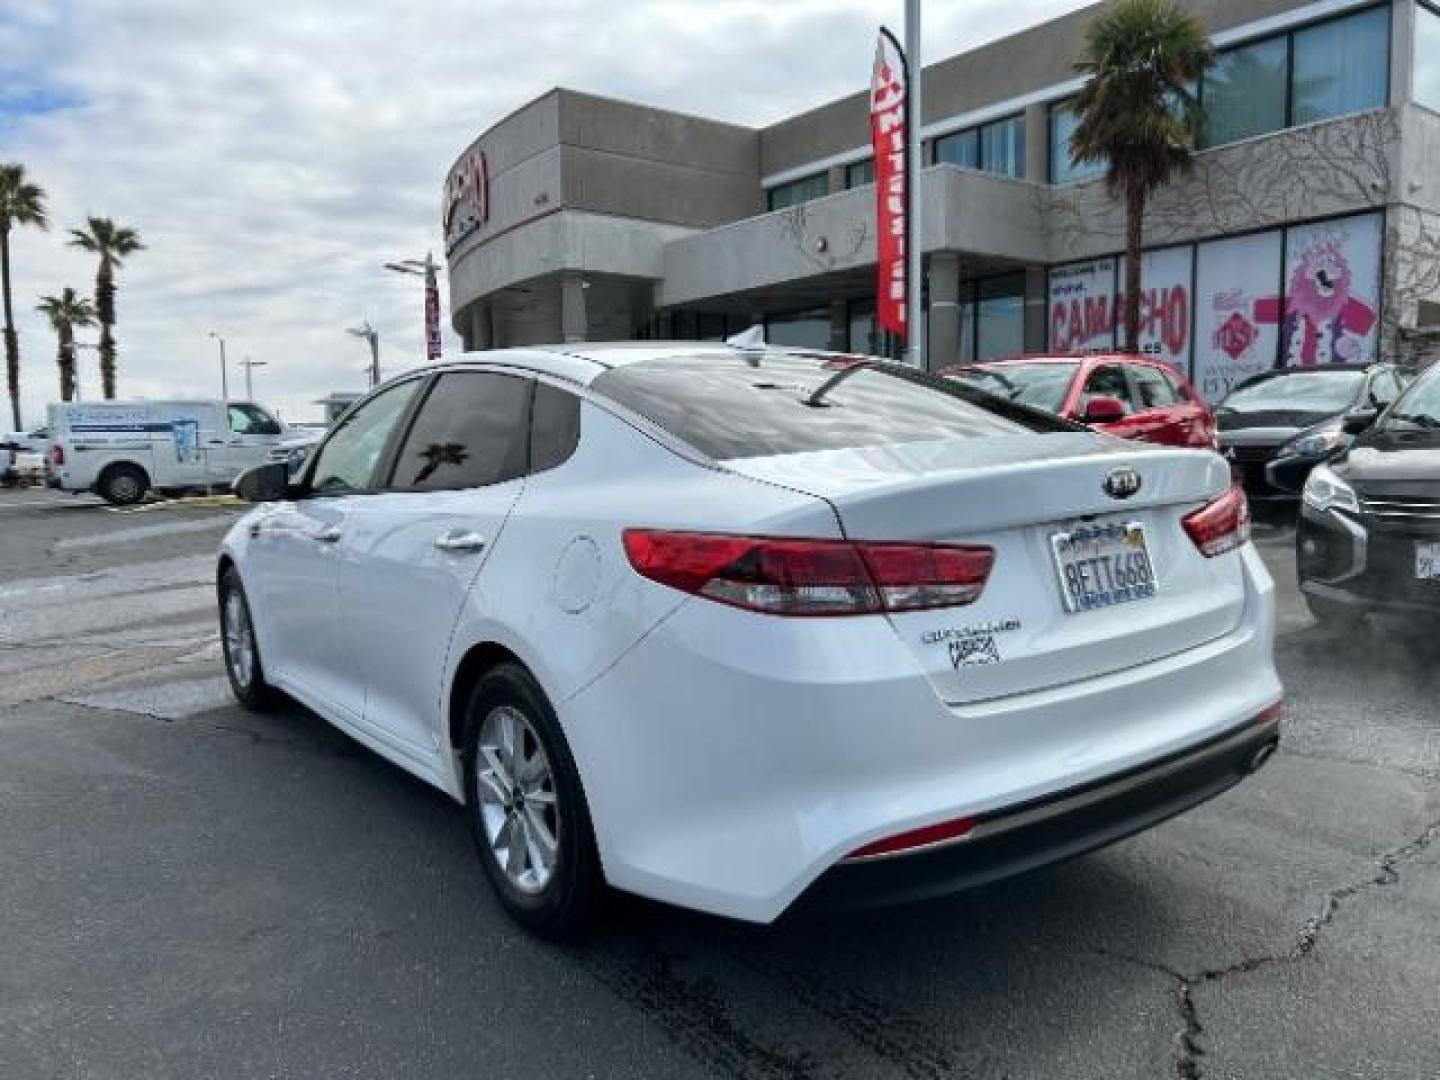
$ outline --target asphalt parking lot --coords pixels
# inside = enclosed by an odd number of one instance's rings
[[[1266,527],[1258,543],[1280,586],[1279,664],[1290,702],[1283,749],[1261,774],[1212,803],[1142,836],[1068,865],[929,905],[758,929],[625,901],[593,942],[564,948],[535,941],[512,926],[489,898],[459,808],[298,708],[260,719],[232,706],[224,681],[213,614],[212,552],[234,509],[178,506],[118,514],[91,500],[20,490],[0,493],[0,1075],[9,1080],[60,1077],[756,1077],[760,1078],[945,1077],[1436,1077],[1440,1066],[1440,640],[1388,622],[1342,638],[1313,626],[1293,587],[1289,531]]]

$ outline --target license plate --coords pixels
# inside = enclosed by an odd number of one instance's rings
[[[1416,542],[1416,578],[1423,580],[1440,580],[1440,542]]]
[[[1085,612],[1153,597],[1157,589],[1153,565],[1150,559],[1144,527],[1138,522],[1087,525],[1052,534],[1050,540],[1064,608],[1067,613]]]

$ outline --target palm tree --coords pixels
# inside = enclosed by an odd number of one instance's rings
[[[77,296],[74,289],[67,287],[57,296],[43,296],[37,310],[46,315],[58,338],[57,360],[59,368],[62,401],[69,402],[74,398],[76,386],[76,363],[74,337],[74,328],[94,326],[97,320],[97,311],[89,299]]]
[[[1139,295],[1144,213],[1148,196],[1176,173],[1192,166],[1192,145],[1202,117],[1194,89],[1214,56],[1213,48],[1201,24],[1172,0],[1118,0],[1087,26],[1084,55],[1074,68],[1090,77],[1071,106],[1079,118],[1068,147],[1075,162],[1101,162],[1107,166],[1106,181],[1111,196],[1124,199],[1126,215],[1126,262],[1124,339],[1125,352],[1138,352],[1140,314]]]
[[[45,205],[46,194],[41,187],[26,180],[24,166],[19,164],[0,164],[0,289],[3,293],[4,333],[7,377],[14,431],[22,429],[19,395],[19,349],[12,308],[9,237],[12,227],[30,225],[43,229],[48,227]]]
[[[124,258],[144,248],[136,231],[127,227],[117,226],[110,218],[88,217],[88,229],[71,229],[70,245],[99,255],[95,292],[95,307],[101,329],[98,347],[103,397],[108,400],[115,398],[116,355],[112,328],[115,323],[115,294],[114,271],[122,266]]]

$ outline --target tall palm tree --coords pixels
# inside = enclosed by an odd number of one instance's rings
[[[110,218],[88,217],[87,229],[71,229],[70,246],[100,255],[95,290],[95,306],[101,330],[98,346],[103,395],[106,400],[115,398],[116,353],[112,327],[116,324],[114,271],[123,265],[124,258],[145,248],[136,230],[116,225]]]
[[[12,227],[30,225],[43,229],[48,227],[45,203],[46,195],[42,188],[26,179],[24,166],[19,164],[0,164],[0,289],[3,293],[4,334],[7,378],[14,430],[21,430],[19,391],[19,349],[12,308],[9,237]]]
[[[1151,193],[1193,164],[1192,145],[1202,117],[1194,89],[1214,56],[1213,48],[1201,24],[1172,0],[1118,0],[1087,26],[1084,53],[1075,70],[1090,77],[1071,106],[1079,118],[1068,147],[1075,162],[1104,162],[1110,195],[1124,199],[1126,215],[1126,257],[1124,351],[1138,353],[1144,209]]]
[[[93,326],[97,321],[97,311],[89,299],[77,296],[74,289],[67,287],[57,296],[43,296],[37,310],[46,315],[58,338],[57,362],[59,367],[62,402],[69,402],[74,398],[76,387],[76,364],[74,334],[75,328]]]

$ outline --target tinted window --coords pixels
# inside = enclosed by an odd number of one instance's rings
[[[615,368],[597,377],[592,389],[634,410],[709,456],[722,459],[1016,433],[1028,430],[1070,430],[1068,425],[1017,409],[1012,420],[1005,417],[1003,404],[981,406],[983,399],[961,384],[889,367],[856,366],[839,367],[806,357],[760,352],[733,357],[673,357]]]
[[[874,179],[874,162],[872,158],[861,162],[850,164],[846,169],[846,185],[847,189],[873,183]]]
[[[1434,110],[1440,110],[1440,13],[1421,4],[1415,8],[1414,96],[1415,101]]]
[[[408,490],[442,490],[478,487],[500,482],[525,474],[530,382],[524,378],[488,372],[461,372],[442,375],[426,398],[398,453],[390,487]]]
[[[256,434],[271,435],[280,434],[282,429],[279,423],[264,410],[252,404],[246,403],[233,403],[228,406],[229,424],[232,431],[239,434]]]
[[[1050,106],[1049,115],[1049,168],[1051,181],[1058,184],[1101,176],[1106,172],[1105,163],[1097,161],[1078,164],[1070,156],[1069,141],[1080,119],[1068,106],[1068,102]]]
[[[828,194],[828,176],[824,172],[774,187],[767,192],[768,207],[771,211],[801,204]]]
[[[1352,371],[1319,371],[1282,373],[1245,384],[1233,391],[1222,403],[1222,407],[1237,412],[1298,411],[1334,413],[1343,410],[1355,400],[1363,377],[1363,372]]]
[[[578,443],[580,427],[580,400],[576,395],[544,383],[537,383],[532,406],[530,441],[530,472],[539,472],[552,468],[566,461],[573,453]]]
[[[1111,365],[1096,368],[1089,377],[1084,388],[1079,406],[1082,416],[1089,401],[1097,397],[1112,397],[1121,401],[1127,414],[1136,411],[1137,406],[1132,396],[1131,389],[1123,368]]]
[[[1397,402],[1396,407],[1386,418],[1384,425],[1386,430],[1425,431],[1435,433],[1440,432],[1440,368],[1436,368],[1416,382],[1404,398]]]
[[[1044,410],[1058,413],[1062,408],[1077,369],[1077,363],[1010,364],[992,367],[976,367],[962,370],[957,376],[988,392]]]
[[[1301,124],[1385,105],[1388,97],[1388,65],[1389,5],[1299,31],[1294,35],[1292,123]]]
[[[316,495],[340,495],[368,489],[377,463],[397,423],[421,384],[420,379],[412,379],[382,391],[360,406],[335,428],[318,453],[310,481],[310,490]]]
[[[936,139],[934,143],[934,159],[936,163],[946,163],[969,168],[979,168],[979,137],[976,129],[969,129]]]
[[[1203,145],[1213,146],[1281,129],[1285,126],[1288,71],[1288,41],[1280,36],[1221,53],[1210,70],[1206,72],[1203,83],[1204,126]]]
[[[1134,365],[1129,369],[1139,398],[1139,407],[1143,409],[1166,408],[1177,404],[1183,399],[1178,396],[1174,385],[1160,370],[1141,365]]]
[[[980,154],[981,166],[984,170],[1016,178],[1023,177],[1025,168],[1024,148],[1025,144],[1024,120],[1022,116],[984,125],[980,130]]]

